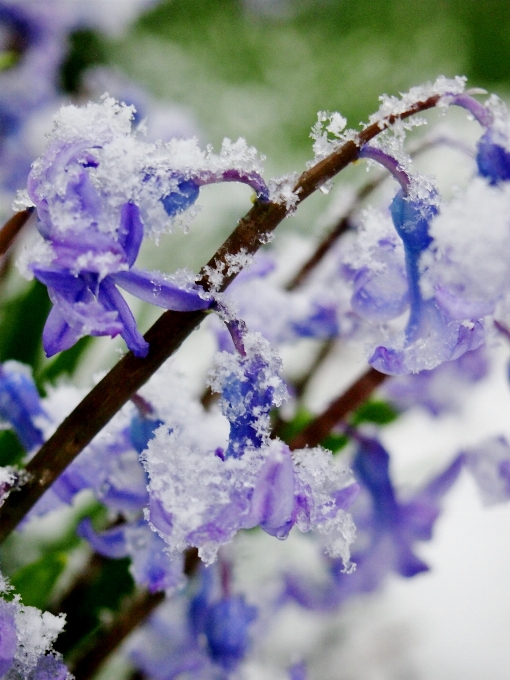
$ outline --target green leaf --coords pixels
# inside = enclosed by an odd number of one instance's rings
[[[357,410],[352,417],[351,422],[355,426],[365,422],[381,425],[385,425],[394,421],[399,415],[397,411],[387,402],[373,400],[375,401],[368,401],[360,407]]]
[[[67,557],[65,553],[59,552],[53,552],[44,556],[35,562],[23,567],[10,577],[10,581],[16,592],[20,594],[24,604],[42,609],[46,609],[56,582],[63,571],[67,564]]]
[[[300,408],[292,420],[282,425],[279,435],[282,440],[288,443],[313,420],[313,415],[305,409]]]
[[[349,441],[349,437],[343,434],[331,433],[321,441],[321,446],[332,451],[333,454],[337,453],[346,446]]]
[[[46,287],[34,280],[29,287],[27,292],[3,304],[0,311],[0,317],[2,325],[2,333],[0,337],[0,362],[13,359],[29,365],[36,369],[42,357],[41,346],[42,331],[51,306]]]
[[[25,455],[25,451],[18,439],[15,433],[11,430],[2,430],[0,433],[0,466],[15,465],[20,465],[22,462]]]
[[[2,51],[0,54],[0,71],[6,70],[12,67],[17,63],[19,59],[19,55],[14,51]]]

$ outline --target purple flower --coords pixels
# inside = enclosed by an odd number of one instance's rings
[[[394,374],[408,373],[433,368],[442,362],[456,359],[466,352],[475,349],[482,344],[484,337],[483,327],[477,319],[467,319],[462,322],[455,320],[445,311],[434,297],[425,299],[421,287],[420,257],[424,251],[428,249],[432,242],[429,232],[429,223],[437,213],[435,192],[431,192],[426,199],[412,199],[401,190],[395,197],[390,207],[393,224],[404,245],[410,309],[409,317],[403,336],[398,342],[397,347],[378,346],[368,362],[383,373]]]
[[[466,462],[466,468],[473,476],[484,504],[488,506],[508,501],[510,497],[510,446],[504,437],[494,437],[473,448],[466,450],[464,454]]]
[[[127,557],[131,558],[130,570],[136,583],[147,588],[152,592],[178,587],[183,581],[183,568],[182,557],[170,557],[167,552],[165,543],[157,534],[152,531],[144,520],[124,524],[104,531],[100,533],[95,532],[88,517],[80,523],[77,530],[78,535],[87,540],[95,551],[104,556],[113,559]]]
[[[64,663],[52,654],[48,654],[39,658],[36,666],[26,679],[29,680],[66,680],[69,676],[69,672]]]
[[[495,96],[491,96],[485,105],[481,104],[468,94],[464,93],[451,97],[451,103],[466,108],[470,113],[486,130],[477,143],[477,154],[476,159],[479,173],[488,180],[490,184],[494,185],[510,180],[510,161],[508,113],[504,104]]]
[[[40,397],[32,377],[29,367],[25,366],[14,361],[10,361],[0,366],[0,417],[9,423],[14,430],[25,450],[29,452],[43,444],[44,438],[38,423],[38,419],[49,420],[42,406]]]
[[[22,259],[25,274],[36,277],[47,286],[53,305],[43,333],[43,343],[48,356],[69,348],[83,335],[121,335],[134,354],[142,357],[148,353],[148,345],[139,332],[134,318],[118,287],[151,304],[178,311],[206,310],[211,306],[211,299],[196,285],[192,274],[180,272],[172,276],[139,270],[134,267],[144,236],[170,231],[177,216],[182,216],[196,201],[201,186],[215,182],[234,181],[246,183],[253,188],[259,200],[267,200],[267,190],[261,177],[255,150],[248,148],[243,139],[235,143],[226,140],[219,156],[202,152],[194,140],[172,140],[166,144],[145,142],[131,133],[132,109],[104,96],[100,104],[89,103],[85,108],[64,107],[55,118],[53,133],[44,155],[34,163],[28,182],[28,193],[37,210],[39,239]]]
[[[308,609],[329,610],[337,607],[350,597],[377,589],[389,573],[396,572],[407,579],[429,569],[427,565],[413,552],[416,541],[431,540],[433,526],[440,513],[442,499],[456,480],[464,463],[464,456],[459,456],[441,473],[405,502],[399,500],[389,475],[389,455],[377,440],[354,434],[359,446],[353,462],[353,471],[361,489],[361,494],[352,508],[353,515],[359,536],[353,546],[352,560],[357,567],[353,573],[345,574],[339,561],[333,559],[329,565],[329,581],[319,585],[289,573],[286,578],[286,596]]]
[[[232,354],[224,352],[217,355],[215,372],[210,376],[210,383],[213,390],[221,393],[220,405],[222,412],[230,422],[230,435],[225,457],[240,458],[247,448],[259,448],[268,441],[270,430],[269,414],[272,408],[280,405],[287,395],[286,387],[280,377],[281,361],[269,344],[260,334],[234,331],[239,337],[234,339],[240,353]]]
[[[14,614],[14,609],[13,605],[3,600],[0,600],[0,676],[3,677],[12,666],[17,649],[18,642]]]
[[[249,646],[249,641],[248,627],[257,616],[257,608],[246,604],[244,597],[240,596],[235,596],[222,599],[208,607],[204,622],[204,632],[206,637],[211,658],[226,670],[231,671],[235,669],[245,656]]]
[[[457,360],[446,362],[429,371],[424,371],[414,374],[396,376],[385,382],[381,388],[381,394],[386,398],[400,411],[404,411],[415,406],[420,406],[434,416],[457,410],[463,399],[463,392],[471,386],[486,377],[489,369],[489,363],[484,346],[475,350],[466,352]]]

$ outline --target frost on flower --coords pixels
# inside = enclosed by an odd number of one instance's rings
[[[201,150],[195,140],[172,139],[168,142],[145,142],[132,131],[133,109],[105,95],[99,104],[90,103],[84,107],[66,106],[56,115],[45,154],[34,163],[28,179],[28,193],[37,210],[39,235],[36,243],[22,259],[25,272],[47,285],[53,305],[44,330],[43,341],[48,356],[68,348],[84,335],[121,335],[130,349],[138,356],[146,356],[149,347],[138,330],[133,316],[117,286],[146,301],[167,309],[189,311],[209,308],[210,302],[193,283],[180,288],[180,281],[157,272],[144,272],[134,267],[143,239],[172,229],[172,223],[194,205],[202,185],[218,182],[242,182],[252,186],[260,200],[267,200],[267,190],[260,174],[260,162],[255,151],[241,139],[234,143],[226,139],[219,154]]]
[[[244,355],[232,354],[223,351],[216,356],[216,367],[210,375],[210,385],[213,390],[221,393],[220,405],[222,412],[230,422],[230,434],[229,445],[225,453],[226,457],[241,457],[247,448],[257,448],[268,441],[270,433],[270,424],[269,417],[271,408],[280,406],[287,397],[287,390],[279,374],[281,370],[281,360],[265,339],[259,333],[246,333],[242,339]]]
[[[426,297],[435,296],[439,303],[455,319],[478,318],[493,314],[497,305],[508,293],[509,270],[507,254],[510,248],[510,185],[505,183],[496,187],[489,185],[483,178],[475,178],[464,191],[455,196],[448,204],[443,206],[441,212],[430,224],[430,233],[434,240],[422,256],[420,265],[424,272],[421,287]]]
[[[348,547],[353,535],[353,527],[345,510],[353,498],[353,483],[349,471],[333,461],[331,453],[321,449],[291,453],[287,446],[278,440],[270,440],[269,410],[281,403],[287,392],[279,375],[280,359],[259,334],[246,332],[237,341],[243,353],[219,353],[211,385],[221,392],[220,408],[231,426],[227,443],[214,422],[220,414],[204,416],[198,428],[190,417],[166,420],[166,426],[158,429],[143,455],[150,480],[149,488],[150,498],[147,517],[152,527],[168,544],[171,554],[181,552],[189,546],[198,547],[200,558],[207,563],[213,562],[220,546],[231,541],[239,530],[258,526],[271,535],[284,539],[295,524],[302,531],[314,530],[323,535],[326,549],[348,562]],[[203,433],[209,429],[213,437],[206,441]]]
[[[397,336],[389,343],[377,347],[369,361],[376,369],[389,374],[411,373],[426,369],[431,369],[443,362],[456,359],[467,351],[475,349],[484,341],[483,328],[476,316],[458,320],[441,307],[440,301],[433,297],[425,299],[421,287],[420,256],[432,243],[429,227],[430,223],[437,213],[437,199],[434,193],[423,199],[411,199],[401,190],[395,197],[390,208],[393,224],[404,245],[410,307],[409,317],[404,332]]]
[[[57,680],[66,680],[68,673],[67,669],[58,656],[52,652],[52,646],[58,635],[62,632],[65,622],[65,615],[56,616],[48,612],[42,612],[34,607],[24,605],[19,601],[19,596],[9,601],[0,598],[0,673],[1,677],[24,680],[50,678]],[[6,593],[10,590],[10,586],[0,576],[2,593]]]

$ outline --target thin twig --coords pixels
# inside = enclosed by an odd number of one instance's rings
[[[0,541],[4,540],[19,523],[56,479],[131,397],[176,350],[205,317],[206,311],[182,312],[166,311],[144,336],[150,346],[147,357],[140,359],[129,353],[98,383],[58,428],[27,466],[28,481],[19,491],[9,496],[0,511]],[[206,290],[210,289],[209,271],[214,270],[224,274],[219,290],[223,292],[236,276],[236,268],[229,269],[228,263],[231,256],[241,252],[253,255],[288,213],[286,206],[282,204],[257,202],[251,209],[201,272],[199,282]],[[384,120],[368,126],[360,132],[356,141],[347,141],[334,152],[301,175],[294,188],[299,204],[358,157],[361,147],[396,121],[435,106],[441,97],[433,96],[422,102],[417,102],[402,114],[389,116]]]
[[[108,626],[98,632],[94,637],[94,643],[86,647],[82,654],[73,656],[69,665],[77,680],[88,680],[93,677],[111,654],[117,649],[139,624],[146,620],[151,613],[165,600],[164,592],[151,593],[144,591],[136,594],[129,602],[116,616],[113,622]],[[189,548],[184,555],[184,573],[188,578],[195,575],[201,562],[196,548]]]
[[[30,217],[35,209],[31,208],[27,208],[25,210],[15,213],[4,225],[0,231],[0,256],[4,255],[12,244],[16,237]]]
[[[307,446],[312,447],[317,446],[331,431],[338,423],[364,403],[388,376],[379,372],[375,368],[370,368],[345,392],[332,402],[326,410],[311,422],[290,442],[289,446],[292,450],[303,448]]]
[[[106,630],[101,631],[98,635],[98,643],[91,648],[87,649],[83,655],[74,658],[69,665],[71,671],[77,680],[88,680],[92,678],[110,655],[140,623],[144,621],[165,599],[165,594],[161,592],[155,593],[143,592],[135,596],[115,620],[113,624]]]

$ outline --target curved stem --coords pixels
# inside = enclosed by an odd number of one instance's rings
[[[56,479],[131,397],[176,350],[206,316],[205,311],[185,312],[166,311],[156,322],[144,337],[149,344],[149,352],[145,358],[137,358],[130,352],[96,385],[41,448],[28,465],[29,480],[19,491],[10,495],[0,510],[0,542],[9,535]],[[249,255],[255,253],[287,215],[288,211],[284,204],[258,202],[250,210],[200,273],[198,283],[207,290],[211,289],[210,272],[226,272],[216,290],[224,291],[237,274],[227,266],[233,254],[243,253]],[[409,106],[406,111],[369,125],[360,132],[356,140],[349,140],[327,157],[303,173],[299,178],[293,190],[300,202],[304,200],[358,157],[360,148],[396,121],[435,106],[440,98],[438,94]]]
[[[396,181],[398,181],[404,193],[408,194],[411,180],[408,174],[401,168],[397,159],[378,148],[367,144],[360,151],[359,158],[366,158],[375,161],[387,169]]]
[[[360,188],[347,212],[342,216],[334,227],[323,239],[312,254],[286,286],[286,290],[291,291],[302,285],[309,275],[321,262],[339,238],[351,228],[354,215],[358,208],[360,203],[379,187],[387,178],[387,174],[380,174],[380,176],[367,183]],[[474,156],[465,145],[444,135],[436,138],[425,137],[421,139],[410,152],[411,159],[429,150],[439,144],[445,145],[469,155]]]

